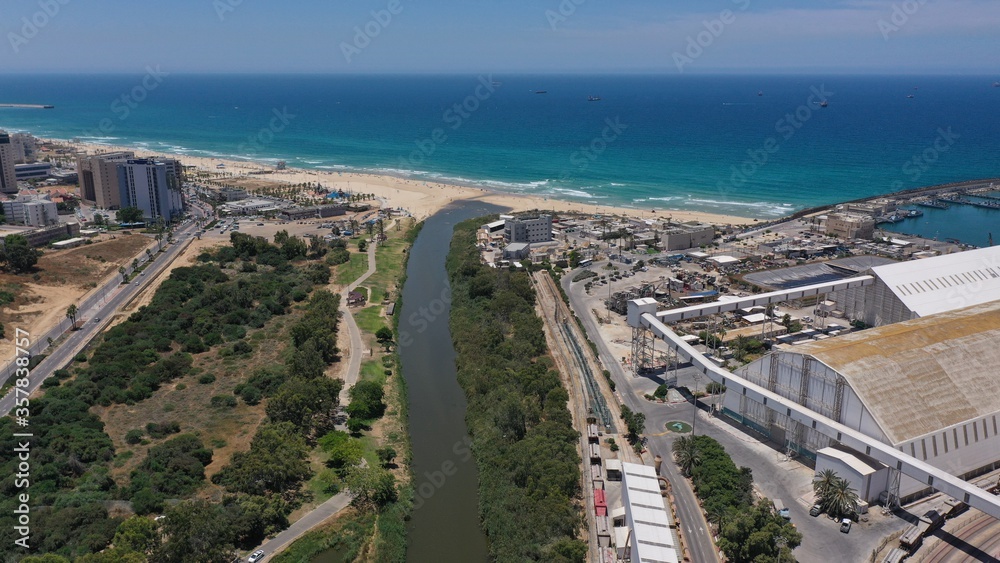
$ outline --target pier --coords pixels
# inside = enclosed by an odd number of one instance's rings
[[[0,108],[6,108],[29,109],[53,109],[54,105],[27,104],[18,104],[0,103]]]

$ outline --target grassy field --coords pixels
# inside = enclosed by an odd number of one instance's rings
[[[350,261],[344,264],[338,265],[336,269],[335,283],[342,286],[347,286],[361,276],[367,269],[367,253],[357,253],[357,247],[352,245],[351,250]]]
[[[383,306],[379,305],[374,305],[356,311],[354,314],[356,321],[361,331],[373,334],[382,327],[389,327],[388,319],[382,316]]]

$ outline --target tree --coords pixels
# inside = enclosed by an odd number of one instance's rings
[[[0,252],[0,260],[6,269],[16,274],[25,273],[31,271],[36,264],[41,255],[40,251],[30,246],[26,237],[19,235],[10,235],[5,237],[3,246]]]
[[[632,411],[629,407],[622,405],[621,412],[621,417],[625,423],[628,431],[627,439],[633,445],[637,443],[639,439],[639,435],[644,432],[645,414]]]
[[[150,555],[159,547],[161,541],[158,524],[150,518],[141,516],[133,516],[120,524],[114,537],[113,544],[118,549]]]
[[[820,498],[820,504],[830,515],[839,518],[847,516],[853,516],[857,510],[857,505],[859,498],[855,490],[846,479],[836,477],[825,492],[826,494]]]
[[[333,431],[319,439],[318,444],[321,449],[329,455],[327,465],[332,468],[338,470],[344,470],[358,464],[361,460],[364,452],[364,446],[361,441],[350,437],[347,433],[340,431]]]
[[[116,219],[120,224],[135,223],[143,222],[143,211],[134,206],[132,207],[123,207],[116,212]]]
[[[375,334],[377,341],[384,346],[387,352],[388,352],[391,346],[393,340],[393,336],[392,330],[387,327],[381,327]]]
[[[119,274],[122,276],[122,284],[127,283],[127,271],[125,267],[121,265],[118,269]]]
[[[384,413],[385,409],[384,398],[384,391],[382,385],[377,382],[369,380],[361,380],[351,388],[349,393],[351,400],[346,410],[350,417],[365,420],[369,420],[381,417]]]
[[[233,531],[230,519],[221,505],[215,505],[203,500],[194,500],[181,503],[167,511],[163,526],[164,535],[167,539],[154,553],[150,560],[153,563],[189,563],[193,554],[197,554],[197,560],[201,563],[230,563],[235,557]]]
[[[346,482],[347,488],[355,495],[351,504],[362,510],[379,510],[387,504],[397,499],[397,492],[395,486],[395,477],[387,470],[375,467],[358,467],[349,473]]]
[[[75,304],[71,304],[67,309],[65,314],[67,318],[71,321],[72,328],[75,330],[76,321],[76,317],[78,312],[78,308]]]
[[[692,437],[684,436],[677,439],[673,444],[672,449],[676,463],[685,477],[690,477],[694,468],[702,462],[697,443]]]
[[[395,449],[389,446],[385,446],[376,450],[376,454],[381,462],[383,467],[387,467],[393,464],[394,460],[398,454]]]
[[[569,264],[570,268],[577,268],[581,261],[581,257],[580,253],[576,250],[572,250],[568,256]]]

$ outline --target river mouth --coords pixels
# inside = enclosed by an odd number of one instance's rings
[[[473,562],[489,560],[487,539],[480,525],[478,498],[478,469],[472,454],[465,421],[467,403],[464,393],[458,383],[449,320],[451,297],[445,266],[455,224],[471,218],[501,212],[501,208],[480,203],[462,202],[448,207],[428,219],[409,253],[398,337],[402,371],[407,386],[414,495],[414,507],[408,529],[407,560],[416,563],[459,560]]]

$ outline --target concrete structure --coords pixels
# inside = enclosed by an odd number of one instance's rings
[[[634,563],[676,563],[682,560],[680,544],[673,528],[674,524],[670,512],[665,508],[663,498],[660,493],[658,477],[653,467],[629,463],[622,463],[622,500],[625,510],[625,523],[631,533],[626,535],[629,539],[626,545],[618,545],[619,557],[627,556]]]
[[[249,197],[245,190],[225,187],[216,192],[218,200],[225,202],[230,202],[244,200]]]
[[[683,250],[707,245],[712,243],[716,235],[714,226],[706,223],[694,222],[687,222],[683,223],[671,224],[661,233],[661,249],[669,251]]]
[[[817,451],[816,472],[817,476],[825,470],[831,470],[841,478],[846,480],[857,493],[860,500],[870,503],[878,501],[882,493],[888,489],[890,473],[888,467],[874,459],[844,447],[828,447]]]
[[[0,193],[11,194],[16,194],[18,190],[15,167],[16,159],[15,150],[12,144],[10,136],[7,132],[0,130]]]
[[[26,181],[32,179],[46,179],[51,175],[52,169],[52,164],[47,162],[40,163],[20,164],[15,164],[15,176],[18,181]]]
[[[82,245],[86,242],[86,238],[78,237],[77,238],[73,238],[62,241],[52,243],[52,247],[56,249],[68,249],[77,247]]]
[[[249,215],[279,209],[274,201],[262,199],[246,199],[241,201],[231,202],[220,206],[221,210],[227,213],[238,215]]]
[[[798,346],[791,350],[779,350],[741,369],[737,374],[799,404],[964,480],[1000,467],[1000,379],[995,376],[1000,357],[1000,301],[993,302]],[[794,450],[812,458],[836,441],[832,437],[770,410],[753,398],[727,393],[723,412]],[[899,495],[904,499],[928,492],[927,482],[904,477],[899,484]],[[875,497],[885,489],[878,490],[878,481],[869,484]],[[861,470],[854,470],[852,478],[862,479]]]
[[[760,306],[823,295],[842,290],[875,284],[871,275],[862,277],[740,298],[733,301],[659,312],[655,301],[633,300],[628,302],[627,320],[633,331],[633,367],[638,371],[646,367],[637,360],[642,357],[635,349],[648,339],[661,341],[679,363],[690,362],[693,368],[715,382],[726,386],[727,400],[733,396],[765,407],[771,420],[783,417],[790,425],[782,428],[799,444],[806,444],[806,431],[811,431],[881,462],[890,468],[890,484],[886,504],[898,505],[902,475],[923,486],[939,491],[996,518],[1000,518],[1000,498],[955,476],[951,472],[915,456],[916,448],[895,447],[849,426],[847,421],[838,421],[771,389],[771,382],[777,379],[777,368],[772,379],[770,369],[766,386],[721,368],[683,340],[664,323],[689,318],[695,318],[751,306]],[[1000,396],[993,388],[996,378],[984,392],[990,396],[986,401],[968,399],[969,395],[984,394],[966,380],[951,388],[930,385],[926,387],[912,380],[902,382],[909,398],[922,395],[926,403],[908,406],[920,415],[950,398],[950,392],[959,392],[960,402],[955,407],[945,406],[940,410],[950,415],[964,416],[991,409],[990,401],[996,401]],[[997,336],[979,315],[982,310],[971,313],[976,319],[960,319],[945,329],[958,330],[960,339],[968,338],[966,345],[977,339],[995,342]],[[943,362],[974,358],[984,345],[980,344],[933,360]],[[989,438],[989,423],[983,418],[981,435],[978,422],[971,428],[964,424],[963,434],[971,433],[973,442],[980,436]],[[833,412],[841,412],[845,379],[838,379],[835,385]],[[892,364],[893,342],[873,344]],[[799,382],[806,381],[810,386],[800,387],[797,396],[806,401],[811,397],[811,377],[802,377]],[[976,446],[961,462],[970,465],[975,462],[974,455],[990,451],[987,447]],[[998,351],[990,351],[978,357],[985,365],[996,365]],[[918,362],[908,362],[903,368],[913,368],[917,375],[927,373]],[[802,346],[820,346],[838,343],[841,339],[829,339],[823,342]],[[884,396],[894,401],[896,389],[883,389]],[[809,375],[811,366],[816,362],[806,362],[801,373]],[[962,324],[972,324],[974,333],[962,332]],[[922,354],[934,353],[936,347],[932,345]],[[1000,307],[999,302],[977,308]],[[959,441],[956,427],[953,446]],[[926,322],[931,319],[920,319],[912,323]],[[975,337],[979,333],[987,333],[984,338]],[[995,457],[996,444],[991,444],[993,453]],[[936,395],[926,389],[940,390]],[[960,312],[942,314],[957,316]],[[758,429],[765,433],[771,427]],[[904,418],[911,415],[895,413]],[[883,378],[871,378],[883,382]]]
[[[553,240],[552,231],[552,217],[549,215],[540,215],[533,217],[517,217],[506,220],[504,226],[504,232],[505,240],[510,243],[535,243],[548,242]]]
[[[9,223],[19,225],[24,225],[36,227],[41,227],[58,223],[58,212],[57,205],[45,198],[34,196],[19,196],[14,201],[3,201],[4,213]]]
[[[530,254],[531,245],[527,243],[511,243],[506,246],[503,251],[503,259],[508,260],[523,260],[528,258]]]
[[[875,222],[874,216],[848,213],[835,213],[829,215],[826,224],[826,234],[839,237],[845,239],[870,239],[874,236]]]
[[[80,225],[74,221],[70,223],[63,223],[19,233],[27,239],[29,244],[34,247],[44,246],[53,240],[65,237],[70,238],[78,236],[80,232]]]
[[[117,209],[121,207],[121,191],[119,181],[118,166],[135,157],[134,151],[124,151],[103,154],[77,156],[77,171],[81,198],[86,201],[93,201],[98,208],[107,209]]]
[[[118,166],[119,183],[121,192],[119,199],[122,207],[134,207],[142,210],[144,219],[151,222],[161,218],[168,222],[183,213],[181,191],[171,187],[172,181],[168,176],[168,167],[165,163],[149,159],[129,159]]]
[[[322,206],[288,208],[281,211],[279,216],[285,220],[297,220],[317,218],[325,218],[347,214],[345,208],[340,205],[324,205]]]
[[[862,321],[871,326],[879,326],[913,319],[1000,299],[1000,246],[981,249],[905,262],[874,266],[866,272],[877,279],[872,286],[832,293],[829,298],[849,318]]]

